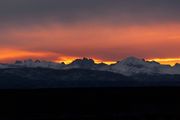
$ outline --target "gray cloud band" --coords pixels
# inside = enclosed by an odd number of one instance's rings
[[[85,21],[89,21],[93,20],[106,22],[114,24],[119,24],[127,22],[130,23],[144,23],[164,21],[179,21],[180,19],[179,13],[180,9],[180,0],[0,0],[0,25],[7,24],[18,24],[22,25],[40,23],[46,23],[50,20],[62,23],[67,24],[75,23]]]

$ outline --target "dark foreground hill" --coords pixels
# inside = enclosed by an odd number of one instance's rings
[[[158,74],[150,75],[141,74],[128,77],[123,75],[105,71],[89,70],[82,69],[60,70],[51,69],[39,68],[11,68],[7,69],[1,69],[0,72],[0,89],[12,89],[19,88],[24,89],[45,88],[56,88],[77,87],[129,87],[150,86],[180,86],[180,75],[162,75]]]
[[[102,119],[109,120],[113,119],[122,120],[176,120],[180,119],[180,101],[180,94],[179,96],[180,88],[180,75],[162,75],[158,74],[150,75],[141,74],[129,77],[122,75],[108,72],[80,69],[60,70],[37,68],[10,68],[0,70],[0,110],[0,120],[12,120],[16,119],[21,120],[74,120],[80,119],[87,120]]]

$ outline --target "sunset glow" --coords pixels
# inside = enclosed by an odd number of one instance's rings
[[[57,1],[57,0],[46,1],[40,0],[36,2],[29,0],[25,0],[21,1],[17,0],[12,0],[15,2],[0,1],[0,4],[6,7],[0,7],[0,55],[0,62],[10,62],[17,59],[45,59],[50,61],[70,63],[75,59],[86,57],[95,59],[96,64],[97,63],[105,62],[103,63],[111,64],[129,56],[135,56],[139,58],[145,58],[148,60],[154,60],[163,64],[173,65],[176,63],[180,63],[180,56],[178,51],[180,51],[180,19],[179,15],[180,7],[180,1],[169,2],[160,0],[153,1],[145,0],[137,0],[137,2],[133,2],[128,0],[97,0],[88,0],[84,1],[80,0],[70,0],[71,2],[64,0]]]
[[[1,50],[0,55],[1,53],[0,60],[0,61],[5,63],[6,61],[13,62],[16,60],[35,59],[33,60],[38,59],[47,60],[49,59],[47,58],[52,58],[48,60],[50,61],[51,61],[59,63],[64,62],[65,64],[69,64],[75,60],[76,59],[82,59],[82,57],[63,56],[59,57],[56,56],[58,55],[54,53],[33,52],[24,51],[16,50]],[[145,59],[148,61],[155,61],[160,63],[161,64],[174,66],[176,63],[180,63],[180,58],[156,58],[152,59]],[[102,63],[108,64],[108,65],[116,63],[116,62],[121,60],[124,58],[118,59],[115,61],[114,61],[99,59],[91,57],[97,64]],[[57,57],[57,59],[55,58]]]
[[[173,66],[177,63],[180,63],[180,58],[163,58],[165,59],[161,58],[157,58],[155,59],[151,59],[147,61],[155,61],[165,65],[169,65]]]
[[[59,63],[65,62],[63,63],[68,64],[69,64],[73,62],[74,60],[79,59],[83,59],[80,57],[72,57],[62,56],[64,57],[60,57],[56,60],[53,61]],[[100,63],[104,63],[109,65],[112,64],[116,63],[116,61],[106,61],[93,58],[91,59],[93,59],[95,63],[99,64]]]
[[[180,63],[180,58],[157,58],[155,59],[145,59],[148,61],[154,61],[158,62],[163,65],[169,65],[173,66],[177,63]],[[59,63],[65,62],[63,63],[67,64],[70,64],[71,63],[76,59],[83,59],[79,57],[70,57],[64,56],[66,57],[60,57],[56,60],[53,61]],[[100,63],[104,63],[109,65],[114,64],[118,61],[109,61],[103,60],[92,58],[95,62],[95,63],[99,64]]]
[[[36,52],[25,51],[17,50],[3,49],[5,50],[1,50],[0,53],[1,54],[0,57],[0,62],[6,63],[7,62],[14,62],[15,60],[32,59],[30,58],[35,59],[41,59],[49,57],[53,55],[52,53]]]

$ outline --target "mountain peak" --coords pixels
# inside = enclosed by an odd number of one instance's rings
[[[84,56],[82,60],[90,60],[90,58],[85,57]]]
[[[180,67],[180,64],[178,63],[177,63],[173,66],[176,67]]]
[[[68,65],[71,66],[73,68],[91,68],[96,65],[95,64],[95,63],[93,59],[87,58],[83,57],[85,58],[79,59],[74,60],[71,64]]]
[[[71,64],[94,64],[95,63],[93,59],[90,59],[85,57],[82,59],[78,59],[74,60]]]
[[[144,59],[140,59],[132,56],[130,57],[128,57],[120,61],[119,63],[124,64],[141,64],[145,62],[145,60]]]
[[[24,61],[17,60],[16,59],[15,64],[22,64],[23,62]]]
[[[145,61],[148,63],[153,64],[160,65],[160,63],[155,61]]]
[[[33,62],[37,63],[41,63],[41,61],[40,60],[36,60]]]

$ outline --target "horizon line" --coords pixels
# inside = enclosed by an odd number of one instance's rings
[[[47,61],[57,63],[65,63],[66,65],[70,64],[74,61],[78,59],[82,59],[81,60],[85,58],[87,59],[91,59],[97,64],[103,63],[109,65],[116,64],[118,62],[123,60],[124,59],[128,58],[128,57],[115,61],[111,60],[113,61],[109,60],[104,60],[98,59],[91,57],[62,57],[64,58],[60,60],[56,59],[58,60],[53,60],[37,59],[24,59],[14,60],[14,62],[19,61],[31,60],[34,61],[38,60],[43,61]],[[154,58],[150,59],[146,58],[148,59],[144,59],[147,62],[151,62],[153,61],[158,63],[162,65],[169,65],[173,67],[174,66],[177,64],[180,64],[180,58]],[[134,57],[142,60],[143,60],[143,57],[142,59],[138,57]],[[3,64],[9,64],[7,63],[0,63]],[[133,57],[135,56],[130,56]]]

